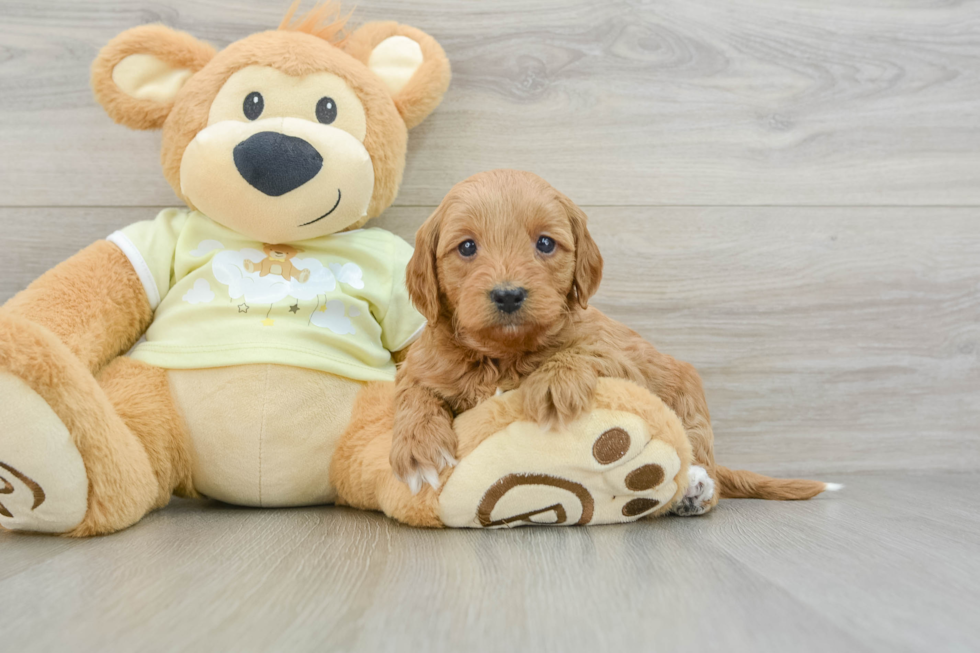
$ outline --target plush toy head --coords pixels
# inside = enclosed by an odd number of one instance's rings
[[[438,104],[449,83],[449,64],[439,43],[419,30],[392,22],[367,24],[342,39],[344,19],[324,4],[294,24],[295,3],[278,30],[250,35],[219,52],[188,35],[156,24],[134,28],[117,36],[102,51],[93,65],[92,82],[96,97],[114,121],[136,129],[163,129],[162,162],[167,180],[185,202],[217,222],[260,241],[276,243],[298,241],[360,226],[389,206],[397,193],[405,162],[407,130],[421,122]]]

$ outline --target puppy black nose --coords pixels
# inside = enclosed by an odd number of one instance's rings
[[[275,132],[260,132],[239,143],[234,149],[233,154],[235,165],[245,181],[264,194],[275,197],[283,195],[303,185],[317,175],[323,164],[322,157],[315,147],[303,139]]]
[[[523,288],[502,288],[498,287],[493,289],[490,294],[490,298],[495,304],[499,311],[510,314],[516,311],[520,308],[527,296],[527,291]]]

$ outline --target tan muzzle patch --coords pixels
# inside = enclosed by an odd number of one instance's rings
[[[243,122],[231,120],[217,122],[198,133],[185,150],[180,167],[181,191],[194,206],[216,222],[263,242],[296,242],[340,231],[366,216],[374,186],[374,172],[370,155],[358,139],[342,129],[301,119],[287,117]]]

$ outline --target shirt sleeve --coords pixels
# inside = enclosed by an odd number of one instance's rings
[[[392,236],[392,288],[385,317],[381,320],[382,334],[382,344],[391,352],[399,351],[407,347],[421,335],[427,321],[414,307],[409,296],[405,282],[407,265],[413,253],[413,248],[398,236]]]
[[[187,217],[187,211],[179,209],[167,209],[158,214],[154,220],[138,222],[113,233],[106,239],[117,245],[131,262],[146,292],[151,308],[155,310],[171,288],[175,255],[178,239]]]

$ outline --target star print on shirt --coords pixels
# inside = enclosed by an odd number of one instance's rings
[[[249,307],[246,302],[238,305],[238,309],[239,313],[247,313],[249,308]]]
[[[289,307],[289,311],[294,314],[297,313],[300,309],[298,302],[297,304],[293,305]]]

